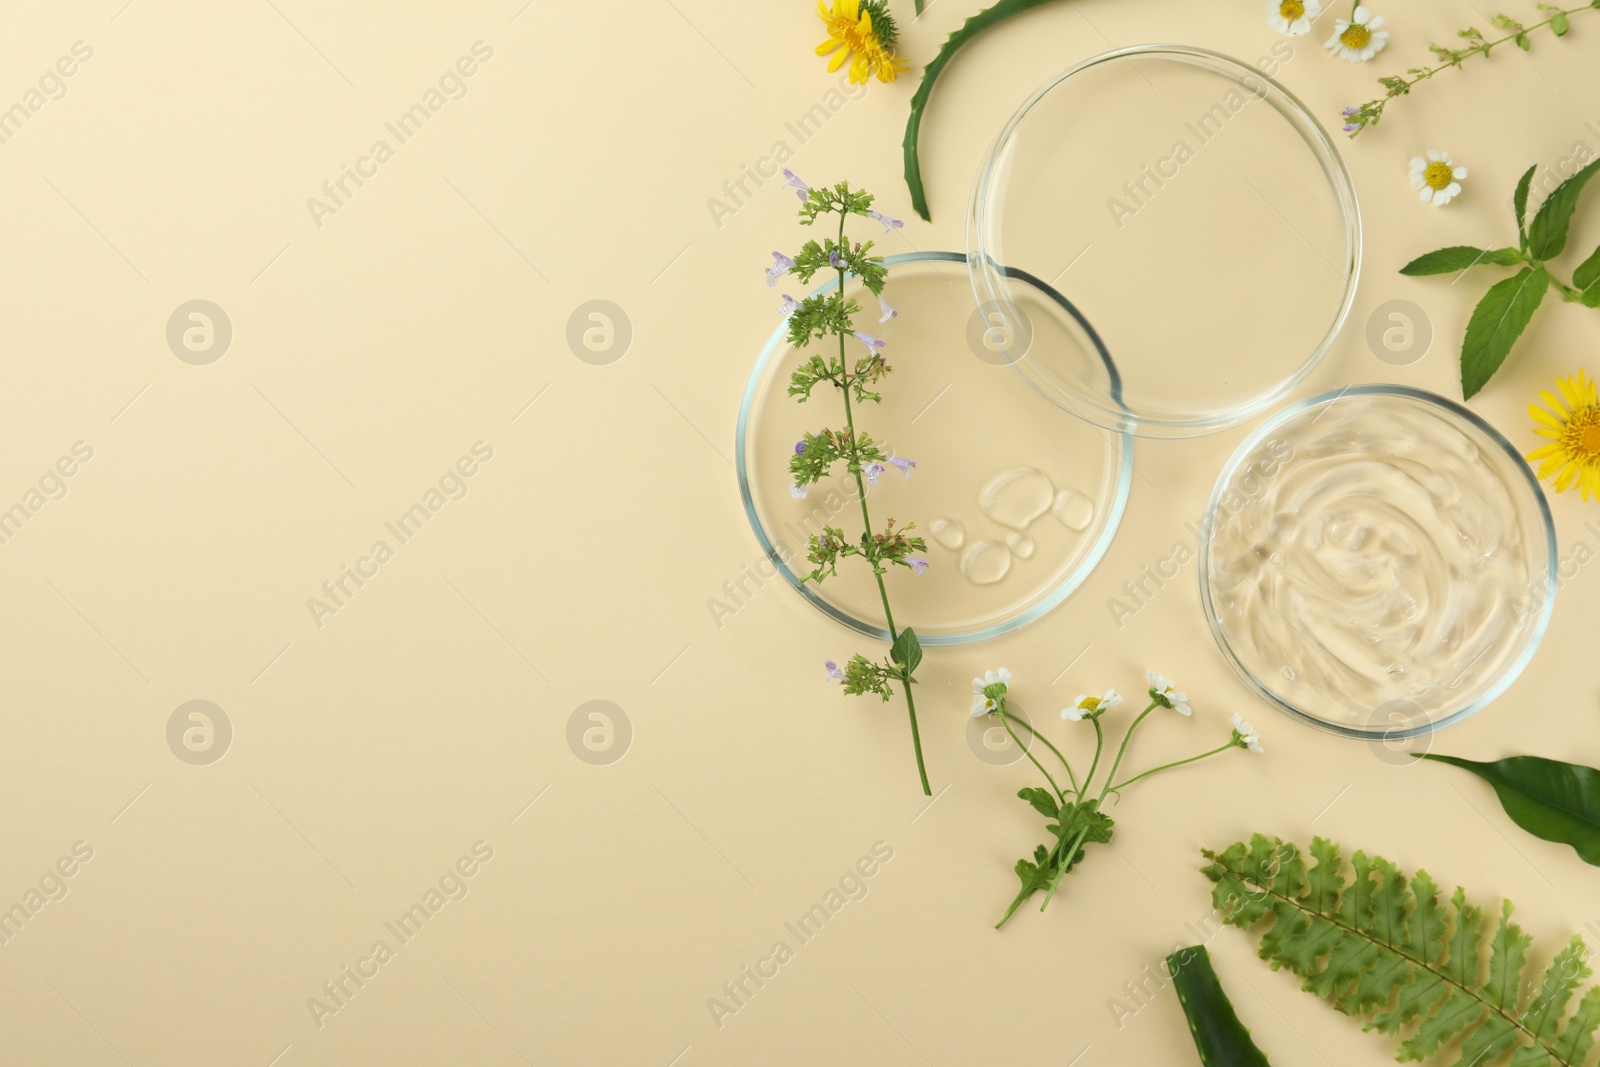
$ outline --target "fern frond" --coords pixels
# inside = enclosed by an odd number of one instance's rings
[[[1311,843],[1309,868],[1299,846],[1257,834],[1220,852],[1204,851],[1216,909],[1226,922],[1247,931],[1270,922],[1260,940],[1259,953],[1273,969],[1287,969],[1301,978],[1303,989],[1333,1003],[1343,1013],[1366,1018],[1366,1029],[1403,1038],[1396,1055],[1401,1062],[1429,1060],[1459,1041],[1459,1065],[1482,1067],[1509,1061],[1510,1067],[1583,1067],[1594,1049],[1600,1024],[1600,988],[1591,988],[1568,1015],[1579,986],[1592,976],[1584,943],[1577,937],[1553,956],[1534,982],[1528,960],[1533,939],[1512,921],[1513,904],[1504,901],[1484,952],[1485,915],[1457,888],[1448,906],[1440,902],[1438,884],[1423,870],[1408,878],[1386,859],[1356,851],[1347,868],[1338,846],[1319,837]]]

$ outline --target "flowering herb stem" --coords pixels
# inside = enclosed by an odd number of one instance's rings
[[[1507,31],[1503,36],[1490,40],[1473,26],[1458,32],[1458,36],[1467,42],[1465,47],[1455,48],[1433,44],[1429,51],[1443,61],[1434,66],[1422,68],[1409,68],[1406,72],[1409,77],[1396,75],[1380,78],[1379,83],[1387,90],[1383,96],[1344,111],[1344,131],[1353,138],[1368,126],[1377,124],[1387,104],[1398,96],[1407,95],[1415,85],[1446,70],[1462,66],[1465,60],[1477,55],[1489,56],[1494,47],[1511,42],[1524,51],[1531,49],[1530,33],[1548,26],[1557,37],[1565,36],[1569,29],[1569,16],[1600,6],[1593,2],[1562,9],[1541,2],[1538,6],[1548,17],[1529,25],[1524,25],[1501,13],[1491,20],[1493,25]]]
[[[850,388],[851,376],[845,348],[845,333],[838,336],[840,365],[842,369],[841,393],[852,452],[848,465],[856,483],[864,529],[869,536],[873,529],[855,429]],[[912,689],[913,681],[908,669],[902,686],[921,786],[925,795],[932,795],[920,741],[920,734]],[[878,560],[872,558],[871,562],[891,644],[900,639],[884,579],[884,568]],[[841,258],[837,267],[838,290],[842,295],[848,275]],[[848,213],[841,211],[839,215],[838,241],[841,246],[845,243],[845,223]]]

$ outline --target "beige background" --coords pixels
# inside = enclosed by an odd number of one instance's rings
[[[817,664],[860,643],[775,584],[715,626],[706,602],[759,558],[730,467],[737,396],[775,313],[758,268],[792,237],[793,200],[773,182],[719,226],[706,205],[837,83],[812,54],[819,26],[809,5],[690,0],[317,6],[300,0],[107,0],[9,11],[0,44],[0,106],[9,106],[79,40],[94,54],[0,151],[4,204],[0,507],[19,500],[79,440],[94,454],[0,551],[5,721],[0,901],[19,901],[80,840],[94,855],[0,951],[0,1026],[7,1064],[438,1064],[1193,1063],[1170,992],[1117,1028],[1106,1005],[1208,910],[1195,850],[1262,829],[1302,840],[1319,831],[1492,896],[1510,895],[1541,939],[1600,922],[1596,875],[1569,852],[1511,830],[1487,790],[1442,768],[1403,769],[1271,714],[1232,676],[1204,628],[1191,568],[1118,633],[1104,601],[1198,517],[1214,475],[1247,426],[1196,442],[1143,445],[1130,511],[1108,558],[1075,598],[1040,624],[989,646],[931,653],[923,673],[924,734],[938,801],[917,792],[900,712],[839,698]],[[1351,325],[1305,391],[1389,379],[1457,394],[1454,351],[1478,283],[1399,279],[1395,267],[1438,244],[1506,238],[1508,192],[1523,167],[1600,147],[1600,16],[1577,17],[1573,34],[1430,83],[1346,151],[1367,214],[1368,264]],[[1094,855],[1051,909],[991,930],[1040,827],[1011,794],[1031,776],[978,761],[965,744],[968,676],[1001,663],[1014,670],[1020,702],[1047,712],[1081,688],[1136,687],[1146,663],[1179,678],[1200,710],[1195,720],[1148,735],[1142,757],[1190,752],[1236,708],[1257,719],[1270,754],[1156,780],[1121,806],[1117,848]],[[1083,2],[1051,5],[987,37],[947,72],[923,135],[934,224],[910,223],[891,250],[960,248],[969,180],[994,131],[1033,86],[1066,64],[1114,44],[1178,39],[1253,58],[1273,43],[1259,3]],[[1533,667],[1494,708],[1438,739],[1441,749],[1480,758],[1527,750],[1597,763],[1594,574],[1576,570]],[[1243,935],[1227,929],[1211,945],[1241,1012],[1277,1063],[1386,1063],[1390,1049],[1259,963]],[[794,158],[813,182],[850,177],[908,216],[898,144],[913,77],[848,102]],[[1325,117],[1481,14],[1469,3],[1390,3],[1391,49],[1363,68],[1334,62],[1304,37],[1281,77]],[[1594,316],[1554,305],[1474,407],[1526,448],[1531,393],[1591,357]],[[869,887],[720,1030],[705,1005],[880,840],[894,850]],[[319,629],[305,605],[478,440],[494,449],[467,487]],[[453,100],[319,228],[305,204],[480,39],[494,50]],[[479,841],[494,851],[453,901],[319,1029],[308,1005]],[[1437,332],[1427,357],[1399,370],[1376,360],[1363,338],[1371,309],[1394,297],[1418,302]],[[602,768],[579,761],[564,740],[572,710],[595,698],[623,707],[635,733],[626,759]],[[632,321],[632,347],[607,367],[580,362],[564,340],[568,315],[592,298],[614,301]],[[167,348],[167,317],[196,297],[224,307],[235,335],[222,360],[194,367]],[[235,732],[224,759],[193,767],[167,748],[168,717],[193,698],[223,707]],[[1443,212],[1415,204],[1405,163],[1432,146],[1473,169],[1465,196]],[[914,65],[978,4],[941,0],[904,35]],[[1570,496],[1552,501],[1566,555],[1600,511]],[[1573,250],[1600,239],[1600,211],[1584,209]]]

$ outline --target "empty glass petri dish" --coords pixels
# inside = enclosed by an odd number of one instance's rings
[[[970,299],[963,253],[929,252],[885,257],[891,273],[883,296],[899,313],[892,320],[863,328],[886,341],[884,353],[893,370],[881,385],[882,403],[857,405],[857,425],[893,456],[916,461],[908,478],[892,466],[866,492],[874,522],[915,522],[915,534],[927,538],[929,568],[921,578],[898,566],[885,577],[897,624],[914,626],[923,645],[944,646],[983,640],[1025,626],[1065,600],[1099,562],[1123,514],[1132,476],[1131,437],[1070,419],[1036,394],[1011,369]],[[844,425],[843,408],[835,387],[824,385],[804,404],[787,395],[788,379],[803,357],[837,351],[815,345],[796,351],[780,324],[758,356],[741,401],[736,440],[736,465],[744,509],[765,554],[762,577],[780,577],[822,612],[860,632],[887,640],[885,621],[870,570],[859,559],[843,559],[836,576],[819,583],[802,582],[808,538],[827,524],[858,538],[862,528],[860,497],[842,468],[797,500],[792,494],[788,462],[803,435]],[[1087,330],[1070,304],[1041,280],[1018,278],[1055,311],[1036,320],[1041,341],[1059,342],[1068,329]],[[846,286],[865,308],[877,309],[877,301],[852,278]],[[832,291],[836,279],[815,291]]]
[[[1521,456],[1494,428],[1463,406],[1431,393],[1394,385],[1365,385],[1308,398],[1274,415],[1243,442],[1217,480],[1202,529],[1199,572],[1202,603],[1213,634],[1233,667],[1262,698],[1304,722],[1343,735],[1397,741],[1453,724],[1487,705],[1505,690],[1531,659],[1550,619],[1557,582],[1555,534],[1545,496]]]
[[[1034,388],[1058,406],[1101,427],[1153,437],[1193,437],[1239,422],[1278,403],[1315,368],[1339,331],[1353,302],[1361,254],[1359,209],[1350,176],[1326,133],[1298,100],[1261,70],[1211,51],[1186,46],[1148,45],[1105,52],[1067,70],[1035,92],[1006,124],[981,168],[970,201],[967,239],[973,292],[1007,359]],[[1094,325],[1045,342],[1032,328],[1034,315],[1051,313],[1017,267],[1050,283]]]

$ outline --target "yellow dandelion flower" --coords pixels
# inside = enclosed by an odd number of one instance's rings
[[[1554,487],[1558,493],[1576,486],[1584,499],[1600,498],[1600,401],[1594,381],[1580,369],[1575,376],[1557,380],[1560,398],[1542,390],[1540,396],[1546,406],[1529,405],[1529,413],[1537,425],[1534,432],[1552,440],[1527,455],[1529,462],[1539,461],[1538,476],[1541,480],[1554,476]]]
[[[894,54],[897,37],[897,28],[884,0],[832,0],[831,9],[826,0],[818,0],[818,13],[829,35],[828,39],[816,48],[817,55],[831,55],[827,69],[831,73],[850,61],[849,79],[854,84],[866,83],[872,75],[885,83],[892,82],[909,65]]]

